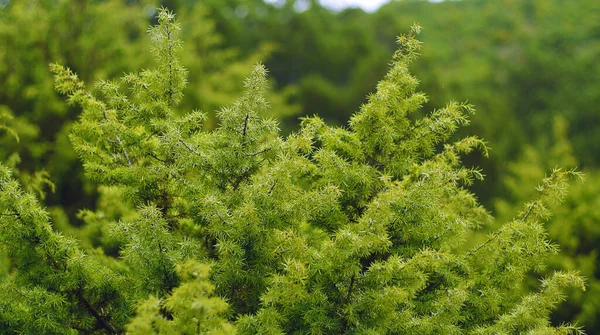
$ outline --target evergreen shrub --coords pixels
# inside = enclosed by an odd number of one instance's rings
[[[62,233],[56,229],[33,192],[24,192],[8,167],[0,167],[0,241],[5,254],[0,273],[0,327],[3,333],[42,334],[439,334],[559,334],[582,333],[575,325],[551,326],[548,313],[564,298],[561,292],[565,286],[585,287],[582,279],[574,273],[557,272],[542,281],[537,293],[522,294],[521,286],[530,271],[543,269],[545,259],[558,249],[548,239],[541,223],[549,217],[548,204],[564,197],[568,179],[578,172],[556,170],[542,181],[534,198],[513,218],[473,247],[466,247],[468,233],[492,220],[465,186],[482,177],[480,170],[463,167],[460,156],[480,147],[486,153],[485,142],[473,136],[450,143],[451,134],[467,123],[472,106],[454,102],[419,119],[411,117],[428,98],[415,90],[419,82],[407,70],[422,45],[414,38],[420,27],[399,38],[391,69],[346,127],[330,127],[317,117],[303,118],[300,130],[283,139],[275,120],[262,117],[267,110],[265,68],[259,64],[245,82],[246,92],[232,105],[219,111],[216,130],[202,130],[205,114],[196,110],[181,116],[175,112],[188,76],[177,55],[182,43],[176,37],[179,28],[172,13],[161,8],[157,25],[149,30],[158,67],[96,84],[103,97],[93,96],[73,72],[57,64],[51,65],[57,90],[84,110],[69,137],[89,177],[102,186],[101,203],[96,211],[81,211],[90,235]]]

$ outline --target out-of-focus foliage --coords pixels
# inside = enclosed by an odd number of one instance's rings
[[[50,204],[62,203],[67,206],[92,206],[94,198],[83,197],[82,191],[89,195],[90,190],[84,191],[82,170],[66,137],[70,122],[78,113],[77,109],[67,107],[54,91],[52,78],[47,65],[55,60],[86,73],[85,79],[91,81],[95,78],[117,75],[126,70],[142,66],[149,59],[141,50],[148,22],[144,12],[135,7],[127,6],[118,1],[95,2],[81,1],[11,1],[0,13],[0,106],[16,115],[12,126],[22,139],[18,143],[5,136],[1,138],[0,155],[3,159],[16,152],[20,157],[19,168],[23,177],[43,169],[47,170],[57,187],[56,194],[48,194]]]
[[[566,197],[565,203],[551,208],[555,215],[545,224],[550,238],[561,246],[561,253],[549,257],[547,273],[558,271],[571,271],[577,269],[587,278],[589,289],[585,294],[574,290],[567,293],[570,299],[559,308],[553,317],[557,321],[570,321],[579,320],[590,334],[596,334],[600,329],[599,317],[600,313],[600,260],[599,256],[600,236],[600,177],[596,169],[586,173],[586,182],[575,185]],[[499,221],[511,217],[518,209],[519,203],[534,196],[531,187],[536,185],[538,180],[544,176],[546,170],[556,166],[575,167],[577,162],[572,153],[571,144],[567,138],[567,127],[564,118],[557,117],[554,121],[551,141],[544,147],[525,146],[521,159],[508,164],[510,175],[504,180],[510,195],[496,199],[496,210]],[[536,279],[531,278],[529,288],[536,286]]]
[[[293,108],[284,108],[277,116],[287,116],[284,128],[292,128],[297,116],[317,114],[328,120],[341,123],[362,104],[388,66],[388,60],[394,49],[395,37],[415,20],[426,27],[422,39],[431,46],[414,66],[425,90],[436,94],[426,108],[437,106],[451,97],[472,102],[481,111],[473,118],[473,127],[494,145],[490,161],[473,160],[474,164],[483,166],[492,179],[497,180],[506,172],[506,162],[521,152],[521,143],[544,141],[554,115],[563,115],[570,124],[575,153],[582,165],[597,166],[598,138],[593,126],[598,123],[599,90],[596,84],[600,69],[594,61],[600,57],[598,1],[586,0],[566,3],[558,0],[516,1],[449,1],[438,3],[423,1],[397,1],[384,6],[372,15],[359,9],[349,9],[338,13],[325,9],[315,1],[285,1],[283,5],[275,6],[259,0],[206,0],[201,2],[174,0],[163,3],[179,11],[184,28],[183,62],[190,70],[191,85],[185,93],[182,109],[197,108],[210,112],[231,99],[230,94],[240,91],[239,81],[248,73],[248,66],[263,57],[278,86],[286,88],[284,94],[272,99],[274,106],[293,99],[302,106],[302,113]],[[76,70],[87,70],[85,80],[107,77],[151,63],[138,46],[155,4],[113,1],[87,2],[13,1],[2,10],[1,41],[7,47],[0,50],[3,91],[0,102],[16,112],[18,124],[24,122],[20,116],[31,112],[30,124],[17,127],[28,147],[20,152],[27,170],[37,170],[29,156],[35,161],[49,151],[50,141],[57,137],[58,148],[64,147],[66,131],[58,133],[67,110],[49,89],[47,70],[42,66],[51,59],[62,60]],[[502,183],[498,182],[494,188],[476,189],[485,202],[490,198],[487,190],[500,190]],[[68,174],[57,167],[49,173],[56,177]],[[58,194],[65,195],[62,184],[57,182]],[[31,137],[44,140],[28,144]],[[55,160],[72,159],[72,154]],[[24,34],[18,27],[28,26]]]
[[[267,41],[275,45],[275,52],[265,63],[280,87],[292,84],[297,86],[297,100],[303,108],[301,115],[318,115],[329,121],[341,124],[366,101],[366,96],[374,90],[375,84],[389,69],[389,59],[395,49],[396,36],[407,29],[413,22],[404,25],[384,44],[376,36],[375,27],[370,16],[360,9],[351,9],[337,13],[322,7],[316,0],[286,0],[275,6],[268,4],[261,0],[205,0],[207,6],[211,7],[219,28],[228,44],[236,45],[244,52],[250,52],[257,43]],[[287,128],[297,128],[295,117],[289,117],[283,120]],[[246,13],[240,18],[240,12]]]

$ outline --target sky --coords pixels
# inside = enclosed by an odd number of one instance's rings
[[[390,1],[391,0],[320,0],[321,4],[331,9],[338,10],[349,7],[360,7],[367,11],[374,11],[378,9],[381,5]],[[296,5],[301,12],[306,7],[302,0],[298,0]],[[281,2],[285,2],[285,0],[266,0],[267,2],[276,3]],[[431,2],[440,2],[444,0],[428,0]],[[307,4],[310,1],[306,1]]]
[[[341,9],[347,7],[360,7],[367,11],[373,11],[377,10],[380,6],[389,0],[321,0],[321,2],[324,6],[329,7],[335,9]]]

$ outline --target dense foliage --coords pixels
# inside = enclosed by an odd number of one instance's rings
[[[283,139],[276,121],[268,116],[266,68],[258,64],[245,82],[245,91],[231,106],[219,110],[217,129],[203,129],[208,116],[200,111],[178,112],[189,73],[180,60],[179,28],[172,13],[162,8],[158,13],[158,24],[149,30],[156,67],[96,83],[97,95],[90,91],[72,70],[53,63],[56,89],[83,110],[69,137],[88,177],[102,186],[98,209],[79,213],[85,225],[75,233],[59,233],[33,192],[24,192],[9,167],[0,167],[0,240],[6,255],[0,274],[0,328],[7,333],[75,334],[80,333],[184,334],[201,333],[228,334],[352,333],[453,334],[579,333],[579,328],[569,325],[551,326],[548,313],[564,298],[562,292],[568,286],[583,288],[583,280],[573,272],[555,272],[542,281],[534,293],[523,293],[522,285],[530,272],[543,270],[546,258],[557,251],[543,228],[551,202],[564,199],[568,178],[580,175],[572,170],[555,170],[540,182],[535,196],[518,213],[471,248],[465,238],[492,218],[465,187],[482,176],[480,170],[463,167],[461,156],[479,148],[486,154],[486,144],[475,136],[451,141],[460,126],[468,124],[472,106],[454,102],[421,117],[416,114],[428,100],[407,68],[417,57],[421,45],[415,38],[421,27],[413,26],[411,33],[399,38],[391,69],[346,127],[329,126],[319,117],[304,118],[299,130]]]
[[[593,0],[566,2],[558,0],[494,1],[472,0],[435,2],[414,0],[392,1],[373,14],[356,9],[347,9],[338,13],[326,10],[315,1],[287,1],[277,12],[267,16],[252,15],[265,6],[261,1],[229,1],[228,6],[251,3],[256,11],[251,10],[248,19],[242,20],[218,14],[226,11],[215,11],[215,17],[227,40],[249,50],[243,41],[274,40],[280,47],[266,64],[279,84],[293,83],[297,85],[304,115],[316,113],[328,121],[341,124],[365,102],[363,97],[375,87],[376,82],[387,69],[389,55],[393,53],[395,36],[415,21],[426,27],[420,37],[428,46],[413,67],[422,87],[432,97],[423,110],[430,110],[450,99],[469,100],[480,112],[472,117],[472,129],[493,144],[488,160],[472,154],[465,158],[467,166],[481,166],[487,177],[485,183],[476,183],[470,187],[486,205],[502,218],[507,218],[506,210],[496,207],[498,197],[513,210],[530,196],[527,192],[548,170],[558,166],[583,166],[589,181],[570,196],[568,202],[580,215],[570,215],[552,227],[562,226],[561,233],[552,235],[552,239],[569,239],[569,248],[563,248],[561,262],[555,262],[553,268],[572,269],[580,256],[586,259],[586,275],[600,280],[600,261],[594,256],[600,253],[596,242],[595,186],[598,173],[598,135],[600,90],[597,60],[600,56],[600,2]],[[557,117],[564,119],[570,126],[565,134],[571,144],[573,160],[543,159],[524,165],[517,162],[523,156],[549,157],[553,140],[552,130]],[[600,333],[600,308],[574,303],[561,306],[556,320],[580,320],[591,333]],[[511,182],[513,175],[530,176],[527,183]],[[296,3],[310,3],[310,9],[300,12],[294,9]],[[585,294],[588,301],[596,300],[597,294]],[[516,197],[512,184],[521,190]],[[295,119],[287,118],[284,123],[295,123]],[[468,134],[459,130],[461,136]]]
[[[75,214],[81,207],[94,207],[96,202],[95,185],[86,180],[68,139],[72,124],[81,109],[68,106],[54,90],[52,76],[48,68],[50,62],[59,62],[68,66],[82,75],[83,80],[92,82],[100,78],[110,78],[142,68],[153,67],[155,63],[145,50],[148,43],[146,31],[156,13],[156,4],[151,1],[64,1],[30,0],[9,2],[6,8],[0,8],[0,113],[14,116],[7,124],[19,134],[21,141],[16,143],[10,135],[0,137],[0,159],[13,161],[19,168],[21,181],[27,182],[41,174],[49,174],[55,187],[55,192],[48,192],[46,203],[57,211],[66,211],[71,220],[75,222]],[[183,63],[189,70],[189,77],[195,85],[187,87],[180,105],[181,110],[200,109],[206,112],[211,121],[206,126],[214,128],[214,112],[221,106],[232,102],[243,90],[242,80],[251,72],[252,65],[268,55],[272,47],[265,43],[257,43],[254,50],[240,54],[233,48],[224,44],[222,36],[215,30],[215,22],[208,16],[208,9],[204,3],[194,1],[186,6],[180,18],[185,25],[182,35],[186,42],[180,55]],[[292,88],[280,93],[269,92],[269,99],[281,116],[296,113],[297,108],[286,103],[287,97],[294,92]]]

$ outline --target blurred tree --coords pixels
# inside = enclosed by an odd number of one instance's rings
[[[139,7],[127,6],[121,1],[13,1],[0,11],[0,87],[0,104],[15,114],[13,125],[21,140],[18,144],[6,137],[1,140],[0,155],[3,159],[16,152],[20,157],[19,168],[23,177],[42,169],[49,173],[56,186],[56,194],[48,194],[48,205],[61,204],[70,213],[81,207],[93,207],[92,188],[84,188],[83,171],[66,137],[69,131],[70,123],[78,113],[77,109],[67,107],[53,90],[52,76],[48,70],[48,63],[58,61],[86,74],[85,80],[91,81],[95,78],[118,75],[124,71],[147,64],[148,57],[143,53],[140,46],[145,44],[144,32],[148,23],[144,12]]]
[[[359,9],[350,9],[337,13],[322,7],[317,0],[288,0],[276,5],[266,3],[261,0],[205,0],[206,5],[214,15],[218,31],[222,33],[227,45],[235,45],[243,52],[249,52],[260,42],[267,42],[275,47],[272,57],[268,58],[265,63],[270,70],[278,87],[282,88],[292,84],[297,87],[296,101],[302,106],[301,116],[317,114],[334,123],[341,124],[366,101],[366,96],[373,90],[378,79],[385,74],[389,67],[389,58],[393,52],[373,38],[374,33],[369,14]],[[297,128],[297,115],[293,114],[282,120],[284,128],[289,129]],[[392,44],[397,36],[392,36]]]
[[[600,257],[600,196],[600,177],[596,170],[586,173],[586,182],[574,186],[572,190],[567,196],[563,205],[551,207],[555,214],[545,225],[550,238],[561,246],[560,253],[549,258],[546,275],[556,271],[571,271],[577,269],[587,278],[589,290],[585,295],[576,290],[568,291],[569,301],[560,305],[553,315],[554,322],[579,320],[580,324],[585,324],[588,333],[595,334],[600,332]],[[540,178],[544,177],[545,171],[556,166],[574,167],[578,164],[573,154],[571,143],[567,138],[568,130],[567,123],[563,117],[555,117],[553,125],[552,137],[546,145],[540,148],[526,146],[520,159],[509,163],[508,168],[510,172],[505,181],[510,196],[496,199],[495,206],[499,221],[509,218],[519,210],[519,203],[533,196],[532,188]],[[534,275],[530,277],[528,289],[538,286]]]

